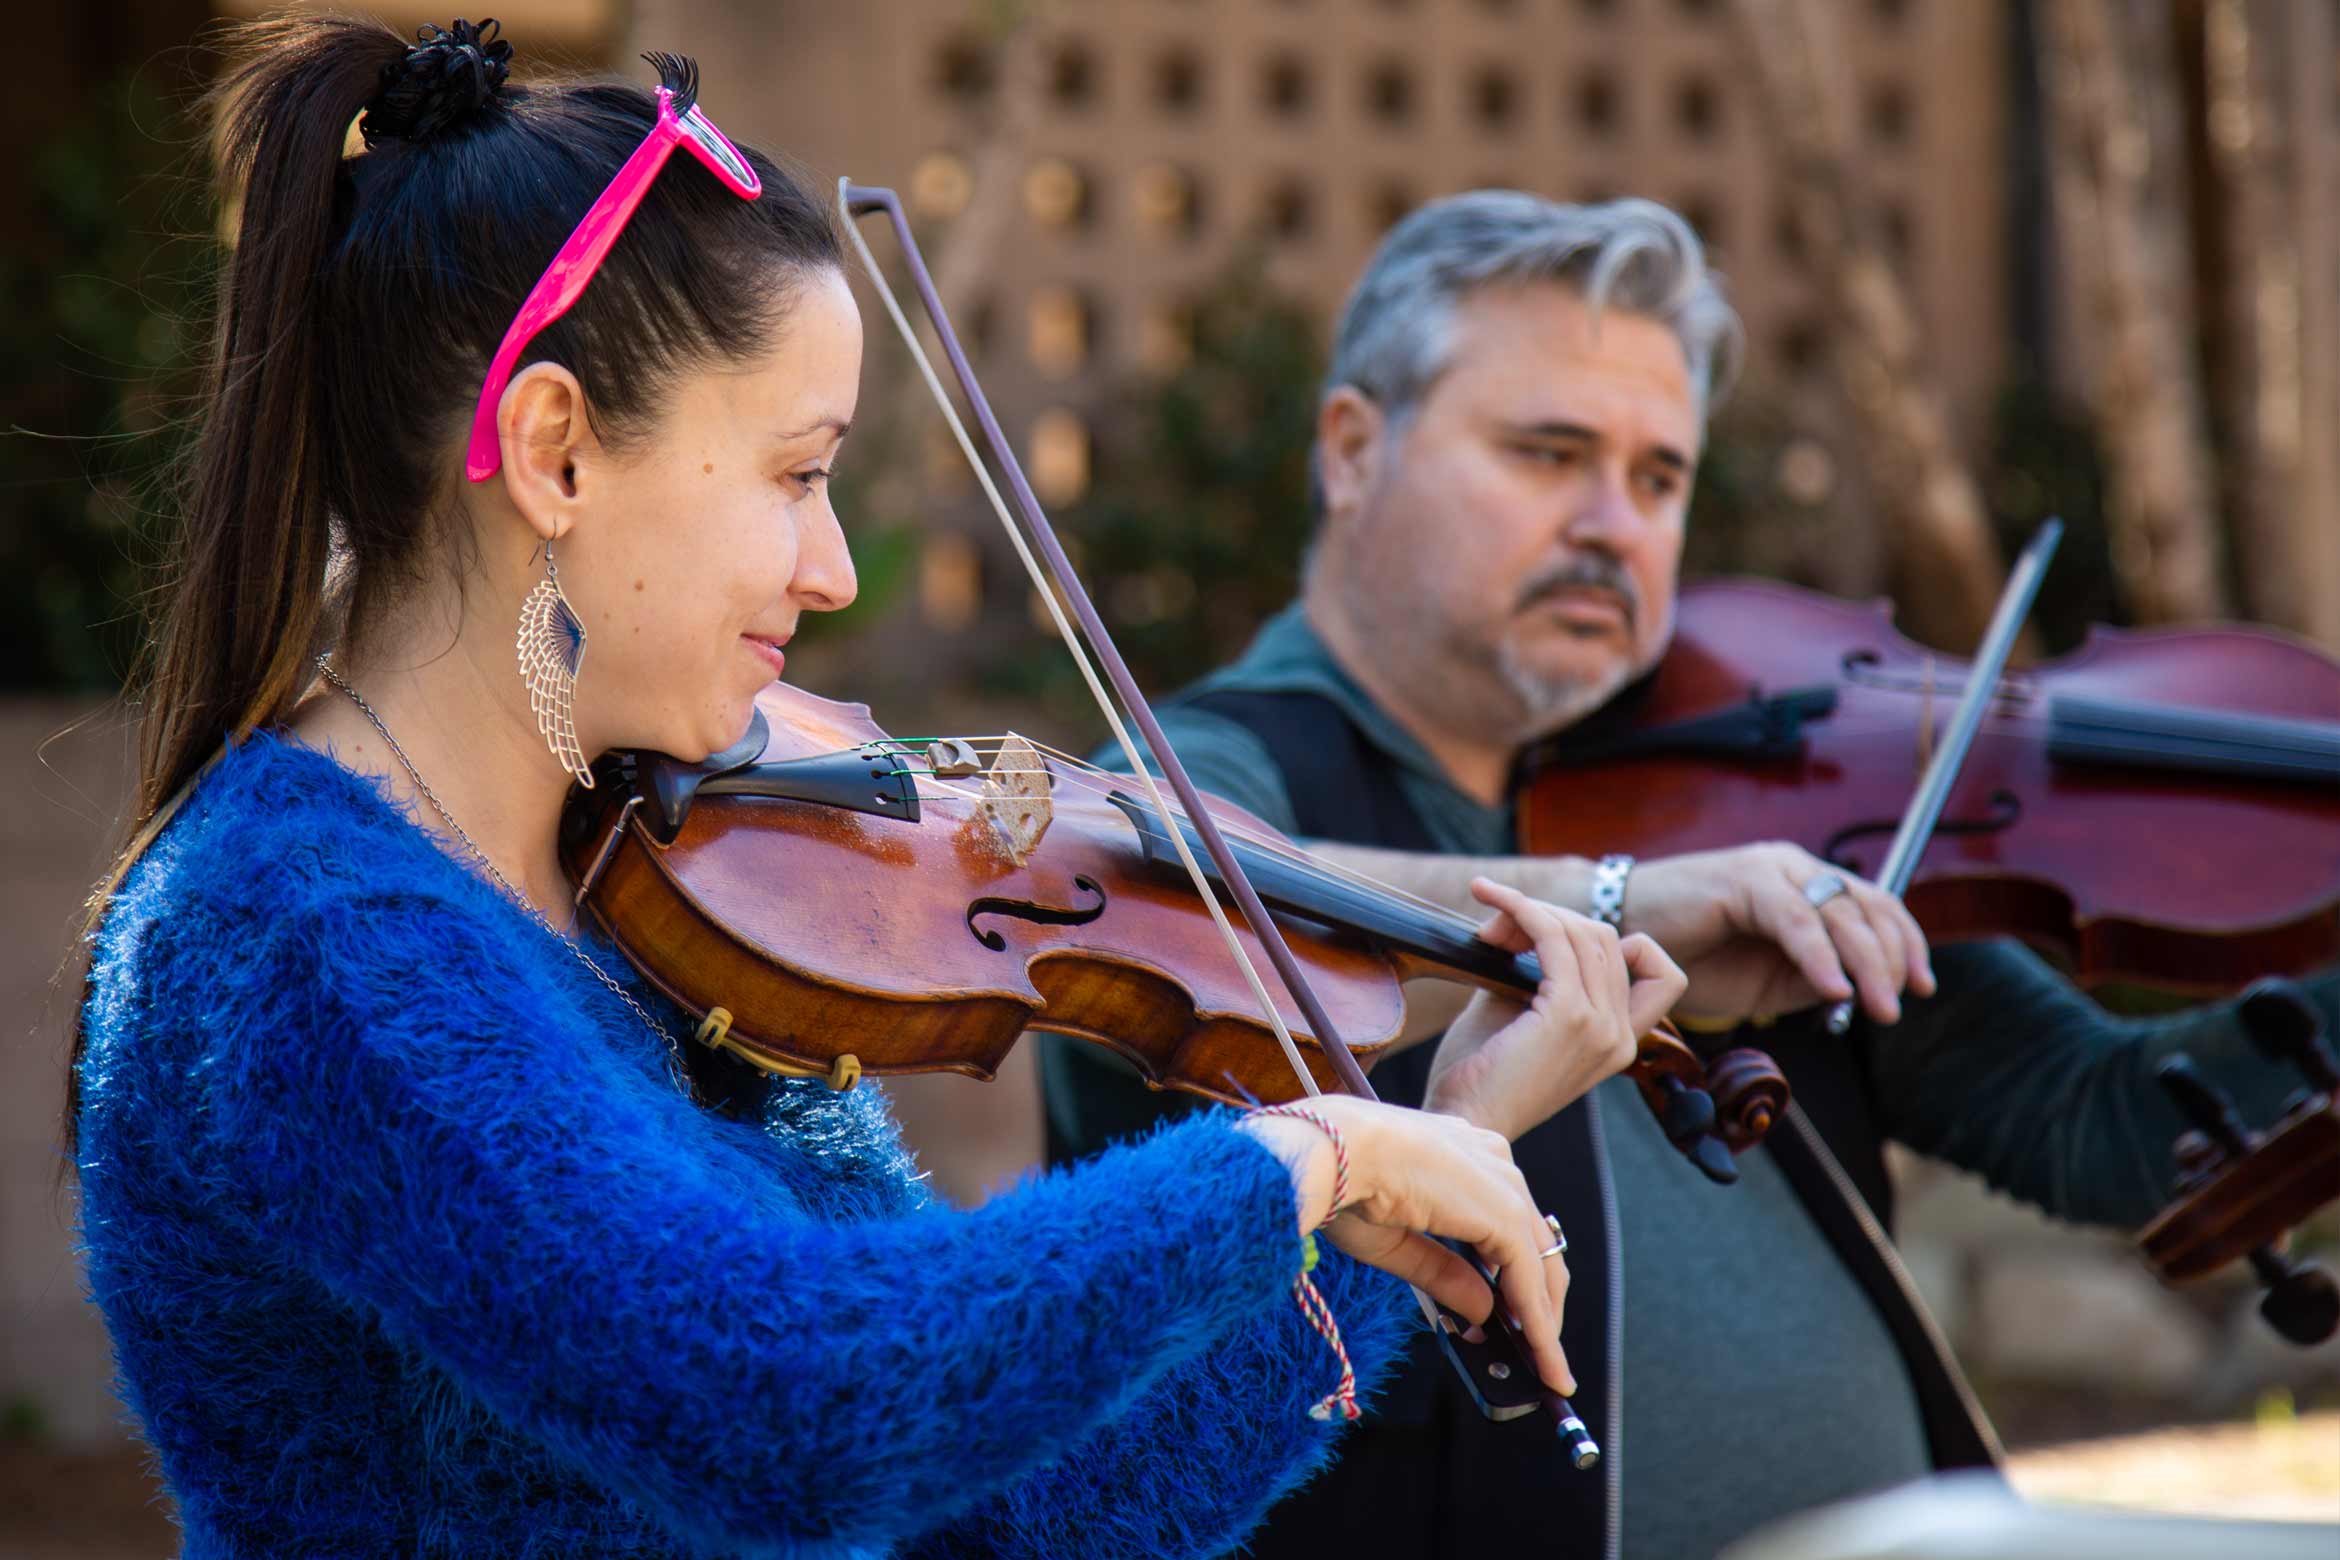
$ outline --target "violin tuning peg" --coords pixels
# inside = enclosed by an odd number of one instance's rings
[[[2190,1124],[2205,1136],[2209,1144],[2225,1156],[2238,1157],[2249,1151],[2250,1137],[2229,1100],[2199,1073],[2190,1059],[2181,1053],[2165,1059],[2156,1070],[2156,1076]]]
[[[1709,1134],[1695,1140],[1689,1151],[1689,1158],[1712,1183],[1726,1185],[1734,1184],[1740,1176],[1734,1156],[1719,1137]]]
[[[2178,1168],[2178,1184],[2186,1185],[2209,1174],[2226,1162],[2225,1157],[2204,1133],[2189,1129],[2178,1138],[2173,1146],[2173,1156]]]
[[[2251,1255],[2253,1264],[2269,1287],[2260,1304],[2261,1315],[2280,1336],[2302,1347],[2313,1347],[2340,1333],[2340,1286],[2325,1269],[2315,1263],[2295,1265],[2264,1247]]]
[[[1713,1133],[1717,1118],[1714,1100],[1705,1090],[1690,1087],[1669,1076],[1663,1081],[1667,1098],[1662,1125],[1667,1138],[1678,1147]]]
[[[2315,1091],[2340,1095],[2340,1066],[2325,1041],[2323,1019],[2294,983],[2277,977],[2258,982],[2243,996],[2238,1015],[2253,1044],[2269,1059],[2295,1065]]]

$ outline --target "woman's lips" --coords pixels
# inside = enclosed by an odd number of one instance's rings
[[[767,661],[776,680],[785,673],[785,657],[782,642],[753,635],[742,635],[744,640]]]

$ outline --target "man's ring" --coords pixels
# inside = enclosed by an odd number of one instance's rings
[[[1544,1221],[1554,1240],[1553,1244],[1539,1253],[1539,1259],[1545,1259],[1565,1253],[1568,1249],[1568,1243],[1558,1219],[1554,1216],[1547,1214]]]
[[[1814,876],[1804,884],[1801,891],[1808,904],[1817,910],[1846,892],[1848,886],[1843,876],[1834,872],[1823,872]]]

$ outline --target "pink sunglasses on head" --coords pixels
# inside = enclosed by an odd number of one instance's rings
[[[697,106],[698,74],[695,63],[681,56],[652,51],[642,57],[661,72],[657,117],[652,129],[586,213],[527,296],[493,357],[473,418],[466,462],[467,479],[482,482],[501,468],[496,414],[519,357],[533,338],[574,306],[677,145],[684,147],[734,194],[748,201],[760,196],[761,182],[744,157]]]

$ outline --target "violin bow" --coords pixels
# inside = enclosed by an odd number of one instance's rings
[[[1904,893],[1927,846],[1989,705],[1998,696],[2000,678],[2063,534],[2061,518],[2049,518],[2039,528],[2016,561],[1969,672],[1967,686],[1901,820],[1876,879],[1877,886],[1899,899]],[[1840,1036],[1850,1030],[1855,1004],[1849,998],[1833,1006],[1826,1018],[1827,1033]]]
[[[837,181],[841,225],[1069,651],[1218,929],[1254,993],[1305,1093],[1321,1093],[1279,1009],[1243,945],[1121,716],[1122,709],[1134,721],[1187,819],[1347,1092],[1367,1100],[1378,1098],[1174,752],[1036,498],[955,334],[895,190]],[[1538,1384],[1516,1324],[1497,1293],[1485,1344],[1465,1339],[1418,1287],[1416,1295],[1453,1364],[1489,1417],[1509,1418],[1540,1405],[1550,1408],[1576,1467],[1596,1464],[1601,1452],[1566,1398]],[[1008,484],[1023,524],[1020,530],[861,231],[858,218],[881,214],[887,219],[923,308],[988,449]],[[1534,1382],[1534,1397],[1487,1383]]]

